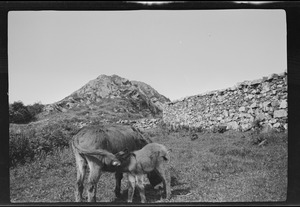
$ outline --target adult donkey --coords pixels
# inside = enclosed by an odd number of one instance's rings
[[[92,126],[83,128],[72,138],[71,143],[75,157],[77,169],[77,181],[75,187],[75,195],[77,203],[83,200],[82,196],[84,179],[86,172],[87,166],[89,166],[90,170],[87,193],[89,202],[96,202],[96,193],[97,185],[102,171],[111,172],[115,172],[116,183],[115,192],[116,197],[120,196],[121,179],[123,178],[123,173],[120,167],[117,167],[121,164],[114,154],[127,149],[133,151],[141,149],[147,144],[153,142],[149,139],[146,139],[140,132],[140,131],[129,125],[103,125],[101,126]],[[148,174],[148,179],[153,187],[163,181],[155,171],[153,171]]]

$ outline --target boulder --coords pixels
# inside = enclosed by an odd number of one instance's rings
[[[266,82],[265,82],[262,87],[262,92],[267,92],[271,90],[270,84]]]
[[[275,100],[271,102],[271,106],[274,107],[280,106],[278,105],[280,104],[278,100]]]
[[[264,102],[263,103],[263,107],[266,107],[270,105],[272,103],[270,101],[266,101]]]
[[[253,91],[250,93],[255,94],[257,93],[257,90],[251,90]]]
[[[239,128],[239,126],[237,122],[235,121],[233,121],[226,124],[227,125],[227,129],[229,129],[238,130]]]
[[[254,110],[251,108],[250,108],[247,113],[250,114],[254,114]]]
[[[279,110],[274,111],[274,116],[273,114],[274,118],[288,117],[287,116],[287,111],[283,109]]]
[[[257,85],[261,83],[262,81],[262,79],[256,79],[258,80],[254,80],[250,82],[250,85]]]
[[[278,77],[278,75],[274,73],[270,75],[267,77],[267,80],[271,81],[273,79]]]
[[[253,99],[254,97],[254,95],[252,94],[247,95],[245,98],[248,99]]]
[[[241,128],[243,132],[250,130],[252,128],[252,124],[248,123],[244,123],[246,124],[241,124]]]
[[[281,126],[281,124],[280,123],[276,123],[272,126],[275,128],[277,128]]]
[[[243,106],[239,108],[240,113],[241,112],[243,112],[247,109]]]
[[[257,107],[257,103],[255,102],[251,104],[250,107],[251,108],[256,108]]]
[[[266,117],[264,113],[260,113],[256,115],[256,119],[261,120],[265,120]]]
[[[287,100],[282,100],[280,103],[280,104],[279,108],[283,109],[287,108]]]

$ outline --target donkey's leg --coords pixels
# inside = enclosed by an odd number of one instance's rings
[[[83,190],[84,186],[83,186],[85,174],[86,174],[87,161],[79,154],[75,152],[75,156],[77,171],[77,178],[75,188],[75,198],[76,202],[82,202],[83,198],[82,196],[83,192]]]
[[[116,171],[115,176],[116,181],[115,194],[118,199],[121,195],[120,191],[121,189],[121,181],[123,177],[123,173],[121,172],[117,172]]]
[[[87,191],[88,195],[88,202],[96,202],[96,196],[97,184],[99,180],[101,173],[101,167],[98,162],[97,164],[97,159],[92,157],[90,157],[87,159],[90,170],[90,172],[88,180],[88,187]]]

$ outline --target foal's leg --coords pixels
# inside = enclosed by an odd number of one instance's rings
[[[135,176],[130,174],[129,172],[128,177],[128,202],[132,202],[135,188],[136,183]]]
[[[143,178],[144,180],[144,175],[140,175],[135,178],[137,178],[136,185],[139,191],[141,200],[141,203],[145,203],[146,202],[145,191],[143,181],[144,183]]]
[[[170,199],[171,193],[171,189],[170,185],[171,181],[170,172],[171,171],[167,170],[167,166],[164,165],[164,163],[160,164],[162,165],[157,166],[156,170],[157,170],[158,173],[161,177],[163,181],[164,191],[166,199]]]

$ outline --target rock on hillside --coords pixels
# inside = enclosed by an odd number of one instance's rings
[[[54,111],[66,112],[70,110],[82,107],[88,107],[92,109],[96,108],[100,106],[103,107],[103,103],[110,103],[106,105],[111,105],[113,99],[114,101],[115,107],[109,107],[106,109],[115,112],[123,112],[138,113],[142,111],[146,114],[150,114],[154,115],[158,114],[162,112],[163,104],[170,101],[169,99],[160,94],[150,86],[142,82],[136,81],[130,81],[124,78],[120,77],[116,75],[109,76],[105,75],[101,75],[95,79],[90,81],[85,85],[62,100],[52,104],[47,105],[45,108],[45,113],[50,113]]]
[[[169,102],[170,102],[170,100],[164,96],[160,94],[154,89],[150,86],[142,82],[138,81],[131,81],[135,87],[136,86],[139,89],[140,93],[147,97],[149,97],[152,103],[153,103],[161,110],[163,110],[164,104],[164,103]]]

